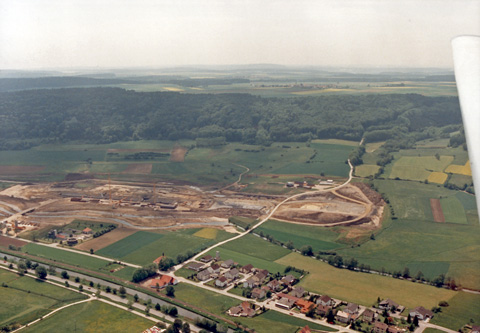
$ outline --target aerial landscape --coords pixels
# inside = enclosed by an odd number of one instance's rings
[[[418,1],[298,1],[225,2],[221,1],[128,1],[65,1],[40,1],[0,2],[0,297],[0,332],[251,332],[266,333],[351,332],[399,333],[480,332],[480,223],[468,150],[465,135],[449,41],[459,34],[480,34],[479,2],[435,0],[418,7]]]

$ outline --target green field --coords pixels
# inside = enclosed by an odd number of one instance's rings
[[[394,178],[423,181],[428,178],[429,174],[433,171],[441,172],[454,160],[453,156],[441,156],[438,160],[433,156],[402,156],[394,162],[389,178],[394,179]]]
[[[36,256],[41,257],[66,264],[102,272],[104,273],[108,273],[108,261],[89,256],[85,254],[72,252],[33,243],[29,243],[22,247],[22,251]]]
[[[259,316],[252,318],[234,318],[227,316],[225,312],[231,307],[240,304],[239,300],[229,297],[207,290],[183,283],[175,286],[175,298],[181,300],[210,313],[222,316],[230,320],[237,320],[251,328],[254,328],[256,332],[263,333],[289,333],[293,333],[297,331],[299,327],[303,327],[308,324],[312,328],[327,331],[333,331],[333,330],[323,326],[291,317],[271,310]]]
[[[305,277],[299,284],[309,291],[327,295],[347,301],[369,306],[375,303],[378,297],[385,298],[390,298],[400,304],[410,308],[422,305],[428,309],[436,305],[442,300],[449,300],[459,292],[457,292],[402,280],[394,279],[373,274],[361,273],[351,271],[344,269],[339,269],[317,260],[302,256],[297,253],[293,253],[276,261],[277,263],[285,265],[290,265],[307,270],[311,273]]]
[[[186,254],[187,251],[197,252],[202,249],[233,236],[233,235],[224,231],[220,230],[217,234],[215,239],[209,239],[192,235],[200,229],[185,229],[179,231],[162,233],[143,231],[139,231],[108,246],[102,249],[97,251],[97,254],[141,265],[145,265],[152,262],[163,254],[174,259],[180,254]]]
[[[464,207],[455,195],[451,197],[445,198],[440,199],[440,201],[446,222],[464,224],[468,224],[467,219]]]
[[[285,243],[292,241],[296,249],[300,249],[303,245],[310,245],[315,252],[321,250],[331,250],[344,246],[335,242],[341,236],[341,228],[324,228],[312,226],[305,226],[297,224],[287,223],[274,220],[269,220],[261,225],[259,228],[255,229],[256,233],[262,232],[265,235],[270,235],[274,237],[274,239]]]
[[[0,272],[0,283],[4,283],[9,287],[0,287],[0,293],[3,299],[2,305],[0,308],[0,327],[14,323],[24,324],[34,320],[52,310],[68,303],[85,299],[86,297],[78,293],[38,280],[26,276],[20,277],[14,273],[9,272],[2,269]]]
[[[277,246],[251,234],[248,234],[240,238],[220,246],[220,248],[238,252],[250,256],[270,261],[274,261],[277,259],[282,257],[291,252],[290,250]],[[222,256],[222,259],[228,259]]]
[[[379,170],[381,168],[377,165],[367,164],[361,164],[363,165],[356,166],[355,169],[355,175],[361,177],[366,177],[375,175]]]
[[[155,325],[155,322],[133,314],[108,304],[98,301],[91,301],[69,307],[58,312],[36,324],[23,330],[26,332],[71,332],[75,331],[84,332],[126,332],[124,331],[141,332]]]
[[[462,292],[456,295],[448,301],[449,305],[448,307],[442,307],[442,312],[435,315],[431,322],[454,330],[458,330],[466,324],[472,325],[472,318],[473,320],[473,325],[477,325],[480,321],[480,299],[480,295],[473,294]]]
[[[138,181],[167,179],[204,185],[218,186],[233,183],[245,169],[236,164],[241,164],[250,168],[252,174],[308,174],[346,177],[350,168],[344,163],[352,149],[352,142],[334,141],[311,143],[275,143],[267,147],[234,143],[214,148],[196,148],[194,141],[144,141],[121,142],[95,145],[87,144],[80,145],[71,144],[43,145],[26,150],[0,152],[0,166],[14,166],[37,167],[32,169],[23,169],[0,171],[1,176],[10,179],[55,181],[63,180],[68,173],[81,173],[101,178],[106,178],[109,173],[112,179],[138,180]],[[167,155],[175,145],[181,145],[189,149],[183,162],[172,162],[166,157],[143,160],[124,159],[126,155],[153,149]],[[136,164],[152,164],[152,172],[144,174],[126,171],[128,166]]]

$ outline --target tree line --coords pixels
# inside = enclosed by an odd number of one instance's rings
[[[315,96],[307,96],[295,98],[268,98],[245,94],[184,94],[172,92],[137,92],[114,88],[74,88],[60,89],[31,90],[0,93],[0,149],[26,149],[38,144],[74,141],[89,143],[109,143],[119,141],[147,139],[170,140],[186,139],[197,140],[199,145],[219,145],[231,142],[265,145],[280,141],[305,142],[314,139],[332,138],[354,140],[360,140],[363,136],[366,142],[389,140],[397,145],[408,145],[410,141],[439,134],[433,129],[440,128],[452,132],[457,130],[462,121],[457,97],[426,97],[418,94]]]

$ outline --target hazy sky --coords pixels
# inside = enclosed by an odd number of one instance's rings
[[[374,67],[453,67],[450,39],[459,34],[480,34],[480,0],[360,0],[356,1],[328,0],[252,0],[239,1],[231,0],[41,0],[0,0],[0,69],[25,69],[48,67],[138,67],[157,66],[272,63],[290,65],[302,65]]]

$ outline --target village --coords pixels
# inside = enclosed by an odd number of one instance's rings
[[[164,288],[183,282],[194,284],[211,289],[223,294],[234,295],[244,299],[241,303],[227,310],[227,314],[232,317],[245,317],[252,318],[272,308],[278,311],[286,313],[292,316],[304,316],[325,323],[333,324],[359,331],[379,333],[397,333],[413,331],[419,326],[421,322],[428,323],[434,316],[434,312],[419,306],[402,315],[406,308],[390,299],[378,299],[374,306],[369,307],[333,298],[325,294],[321,295],[309,292],[302,287],[297,285],[307,273],[290,266],[286,274],[271,274],[268,270],[256,268],[251,264],[240,266],[231,259],[222,260],[219,250],[214,256],[206,255],[187,263],[180,269],[193,272],[185,278],[163,274],[159,274],[142,282],[143,286],[159,291]],[[164,258],[160,257],[154,262],[158,264]]]

